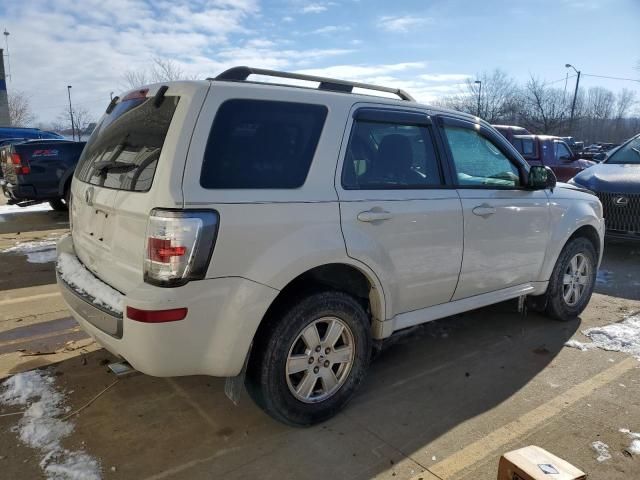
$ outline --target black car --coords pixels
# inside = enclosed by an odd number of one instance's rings
[[[581,172],[571,179],[569,183],[591,190],[599,197],[603,205],[607,235],[616,237],[640,239],[640,135],[637,135],[612,151],[602,163],[593,166]]]
[[[0,168],[4,176],[0,180],[0,186],[8,204],[16,204],[20,206],[24,206],[42,202],[49,202],[54,210],[66,210],[68,206],[71,178],[84,146],[86,142],[76,142],[59,139],[49,139],[47,140],[31,140],[18,143],[13,143],[0,147]]]

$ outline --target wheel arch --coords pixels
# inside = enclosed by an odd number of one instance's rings
[[[556,263],[562,251],[569,242],[576,238],[585,238],[591,242],[596,250],[596,254],[598,265],[602,255],[604,244],[603,239],[597,227],[592,222],[586,221],[570,229],[564,231],[564,238],[552,239],[553,248],[548,251],[541,273],[540,279],[547,282],[550,278]]]
[[[315,266],[304,271],[288,282],[271,303],[258,326],[254,338],[260,336],[271,324],[279,318],[279,314],[294,300],[312,292],[326,290],[334,290],[346,293],[354,297],[361,303],[369,315],[373,330],[376,322],[384,321],[386,308],[383,288],[377,276],[365,266],[353,263],[337,262]]]
[[[61,198],[64,196],[64,193],[67,188],[71,189],[71,184],[73,177],[74,169],[69,169],[68,171],[64,173],[60,180],[58,188],[58,192]]]

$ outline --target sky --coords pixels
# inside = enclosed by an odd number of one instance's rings
[[[9,92],[25,92],[40,123],[55,120],[68,106],[66,85],[71,85],[73,105],[87,109],[97,120],[109,102],[110,94],[125,91],[124,72],[146,69],[154,57],[172,60],[191,76],[208,77],[236,64],[312,73],[403,88],[424,104],[444,95],[457,93],[466,79],[499,67],[522,83],[533,75],[564,89],[567,62],[588,74],[640,79],[640,0],[405,0],[334,0],[330,1],[272,0],[0,0],[0,28],[8,30],[10,78],[7,82]],[[622,87],[635,90],[640,100],[640,83],[582,76],[581,87],[602,86],[618,92]],[[567,88],[573,89],[575,79],[570,77]]]

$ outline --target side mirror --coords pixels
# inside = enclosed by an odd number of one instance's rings
[[[600,162],[606,159],[606,153],[602,152],[601,153],[595,154],[593,157],[594,160]]]
[[[559,160],[563,161],[565,163],[569,163],[574,161],[576,159],[572,157],[567,155],[563,155],[559,157]]]
[[[535,165],[530,167],[528,178],[528,188],[532,190],[555,189],[557,181],[555,174],[550,168],[546,166]]]

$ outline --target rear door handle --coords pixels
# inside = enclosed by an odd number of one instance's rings
[[[496,213],[496,208],[488,204],[485,203],[475,207],[472,211],[475,215],[483,217],[487,217]]]
[[[362,222],[370,222],[387,220],[393,218],[393,213],[382,210],[370,210],[361,212],[357,215],[357,219]]]

